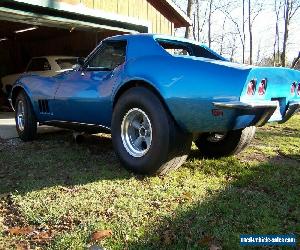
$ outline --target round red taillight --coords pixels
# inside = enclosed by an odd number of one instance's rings
[[[299,97],[300,95],[300,83],[298,83],[297,93]]]
[[[261,95],[265,95],[267,87],[267,80],[265,79],[263,79],[260,84],[258,90],[258,94]]]
[[[251,80],[248,85],[247,88],[247,95],[251,95],[253,96],[255,94],[256,90],[256,80]]]
[[[297,86],[295,81],[291,86],[291,91],[290,89],[291,95],[295,95],[296,90]]]

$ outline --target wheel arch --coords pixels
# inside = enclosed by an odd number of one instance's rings
[[[136,87],[141,87],[145,88],[149,90],[158,97],[165,109],[168,113],[173,119],[176,123],[176,121],[174,117],[166,103],[163,97],[157,88],[154,87],[153,84],[149,83],[148,81],[142,80],[130,80],[122,85],[116,92],[113,99],[113,110],[117,102],[121,96],[123,94],[130,89]]]
[[[22,92],[22,91],[27,95],[30,100],[32,106],[32,104],[31,99],[29,94],[23,86],[19,85],[15,86],[14,86],[11,93],[11,102],[14,108],[15,106],[16,99],[18,95],[18,94]]]

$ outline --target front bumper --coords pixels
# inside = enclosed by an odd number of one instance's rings
[[[267,101],[249,102],[245,102],[235,101],[233,102],[214,102],[213,105],[217,108],[224,109],[228,109],[237,111],[241,115],[254,115],[254,119],[247,126],[257,126],[259,127],[265,125],[271,118],[278,107],[278,101]],[[300,107],[300,101],[290,101],[287,105],[284,113],[280,121],[277,122],[283,123],[289,120],[297,111]]]

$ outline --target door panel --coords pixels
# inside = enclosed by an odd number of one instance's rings
[[[79,71],[67,72],[57,77],[57,81],[61,83],[55,96],[55,113],[56,119],[64,121],[101,125],[110,127],[112,112],[112,104],[111,95],[113,86],[116,81],[119,81],[123,71],[126,52],[126,42],[122,41],[109,41],[101,44],[94,54],[93,53],[85,64]]]
[[[109,93],[105,93],[102,87],[110,83],[112,72],[86,72],[83,74],[80,72],[73,72],[60,81],[62,82],[55,96],[55,113],[58,120],[94,124],[99,124],[106,123],[107,119],[107,114],[109,107]]]

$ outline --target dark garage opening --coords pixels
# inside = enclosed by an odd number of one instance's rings
[[[0,77],[10,74],[19,73],[24,71],[27,64],[32,57],[45,56],[49,56],[53,55],[58,56],[69,56],[84,57],[88,55],[99,42],[106,37],[118,34],[121,32],[102,30],[77,30],[76,28],[66,29],[55,27],[38,26],[8,21],[0,21]],[[22,32],[16,33],[16,31],[24,31]]]

